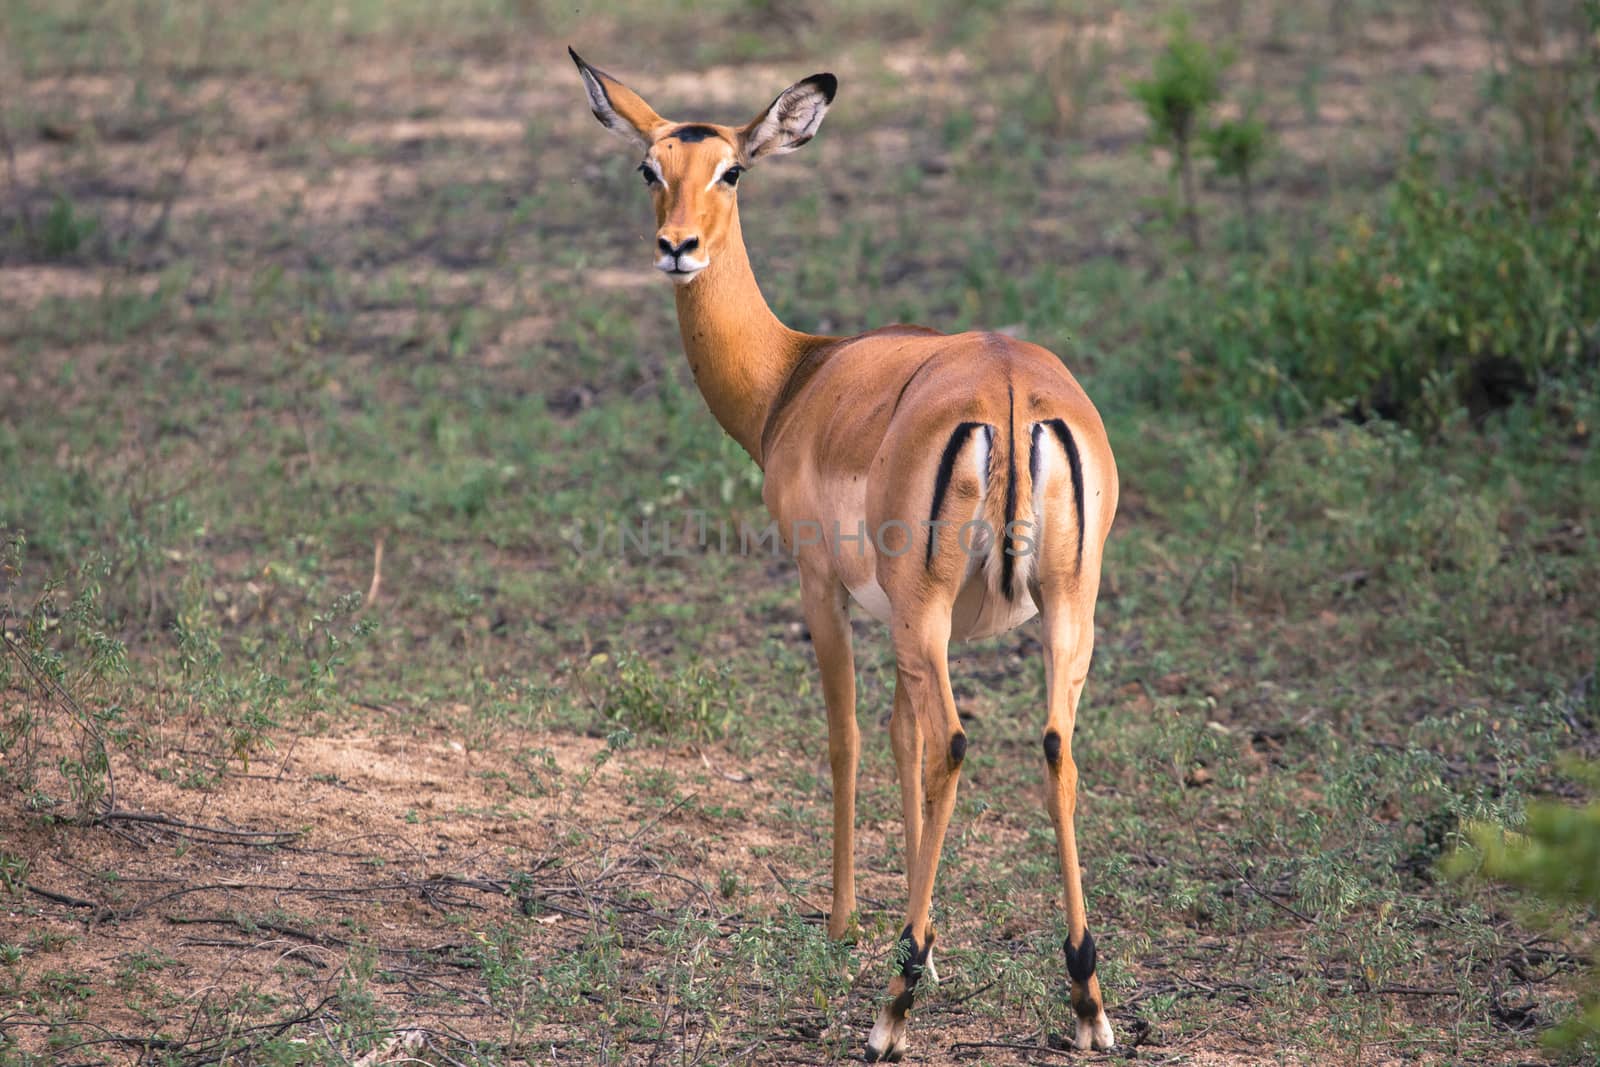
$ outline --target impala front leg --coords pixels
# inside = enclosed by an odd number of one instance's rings
[[[856,700],[851,631],[846,606],[846,591],[838,582],[821,575],[808,577],[802,570],[803,611],[820,671],[827,711],[829,756],[833,789],[832,906],[828,926],[830,938],[843,938],[855,909],[853,849],[856,781],[859,752],[859,730],[855,714]]]

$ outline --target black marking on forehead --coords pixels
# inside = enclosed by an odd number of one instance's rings
[[[675,138],[685,143],[697,143],[710,138],[720,138],[720,133],[713,127],[701,124],[690,124],[678,127],[670,132],[667,137]]]

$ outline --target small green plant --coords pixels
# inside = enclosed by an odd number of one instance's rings
[[[98,215],[82,212],[67,195],[58,194],[44,218],[38,237],[40,253],[51,259],[64,259],[76,255],[95,238],[101,228]]]
[[[1554,919],[1558,908],[1575,907],[1593,914],[1600,910],[1600,795],[1580,806],[1542,800],[1528,805],[1525,826],[1515,834],[1496,824],[1476,823],[1467,827],[1471,848],[1457,851],[1446,863],[1447,870],[1459,877],[1478,872],[1492,879],[1528,891],[1541,901],[1545,919]],[[1600,960],[1595,961],[1585,979],[1585,1002],[1573,1016],[1547,1036],[1549,1043],[1558,1048],[1600,1050]],[[1592,789],[1600,790],[1600,763],[1574,768]]]
[[[26,540],[22,534],[0,530],[0,669],[0,684],[19,685],[25,698],[8,707],[0,723],[0,752],[8,757],[0,775],[27,795],[29,808],[49,811],[69,802],[75,819],[92,820],[115,795],[106,738],[121,709],[107,697],[109,680],[127,673],[126,651],[121,641],[109,635],[103,607],[101,583],[109,569],[98,556],[84,561],[73,575],[70,597],[67,578],[51,576],[23,606],[17,606]]]
[[[731,682],[727,670],[701,663],[681,667],[669,675],[662,675],[650,662],[635,654],[623,652],[614,658],[603,654],[590,661],[590,674],[599,680],[599,692],[591,694],[605,720],[637,731],[690,736],[703,739],[722,736],[732,721]]]
[[[1252,247],[1257,243],[1258,235],[1253,194],[1253,174],[1268,148],[1268,134],[1265,124],[1249,112],[1237,120],[1222,120],[1209,127],[1204,134],[1205,146],[1220,176],[1237,180],[1248,239]]]
[[[16,896],[22,893],[26,885],[30,864],[28,858],[13,853],[0,851],[0,887],[7,895]]]
[[[1213,49],[1192,34],[1187,16],[1180,15],[1173,17],[1166,46],[1157,58],[1152,78],[1135,82],[1132,88],[1150,120],[1152,141],[1171,148],[1174,154],[1174,169],[1180,180],[1184,206],[1185,227],[1193,245],[1201,245],[1196,191],[1192,160],[1195,137],[1202,131],[1207,113],[1221,95],[1221,76],[1232,61],[1229,53]]]

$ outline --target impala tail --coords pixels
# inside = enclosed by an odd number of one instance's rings
[[[987,589],[1008,603],[1022,602],[1039,582],[1042,567],[1075,575],[1082,567],[1085,523],[1083,466],[1075,437],[1064,418],[1018,419],[1014,395],[1008,395],[1008,411],[998,427],[980,422],[962,422],[950,433],[937,470],[930,522],[939,524],[941,536],[929,536],[926,565],[933,568],[935,556],[958,546],[968,561],[968,577],[981,568]],[[981,478],[977,504],[967,516],[947,498],[957,464],[970,453]]]

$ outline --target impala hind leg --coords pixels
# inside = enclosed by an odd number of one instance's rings
[[[891,744],[895,760],[902,801],[904,844],[904,855],[909,894],[921,836],[923,819],[922,764],[924,751],[922,731],[911,703],[907,685],[897,671],[894,705],[890,723]]]
[[[1088,612],[1074,613],[1072,602],[1065,596],[1053,594],[1046,588],[1043,605],[1048,709],[1043,745],[1046,768],[1046,802],[1056,833],[1069,937],[1063,946],[1071,987],[1071,1001],[1077,1020],[1074,1044],[1079,1050],[1108,1049],[1114,1046],[1114,1036],[1106,1015],[1096,971],[1096,946],[1088,928],[1075,831],[1075,813],[1078,779],[1071,744],[1076,712],[1089,665],[1093,642],[1092,601]]]
[[[929,621],[922,625],[896,620],[897,696],[896,715],[911,711],[926,751],[921,762],[920,813],[907,815],[908,837],[914,819],[921,823],[914,853],[908,848],[909,900],[906,921],[895,950],[899,969],[888,985],[889,1002],[882,1006],[868,1040],[866,1060],[900,1061],[908,1050],[908,1019],[919,981],[930,971],[934,934],[930,920],[933,889],[944,838],[952,812],[967,741],[958,719],[948,676],[948,625]],[[917,746],[908,742],[912,732],[904,727],[896,737],[895,752],[902,783],[902,799],[909,806],[916,794],[907,784],[915,779]]]
[[[903,818],[904,858],[909,894],[912,890],[911,880],[916,869],[923,824],[923,772],[924,742],[921,728],[910,701],[909,690],[897,671],[894,706],[890,724],[891,741],[901,793]],[[925,972],[936,985],[939,980],[930,948],[925,964]]]
[[[851,633],[844,590],[837,582],[820,576],[809,579],[802,573],[802,607],[822,679],[824,698],[827,710],[829,759],[833,786],[832,907],[827,924],[830,938],[842,939],[856,910],[853,852],[856,783],[859,754],[859,729],[856,718],[856,696]]]

